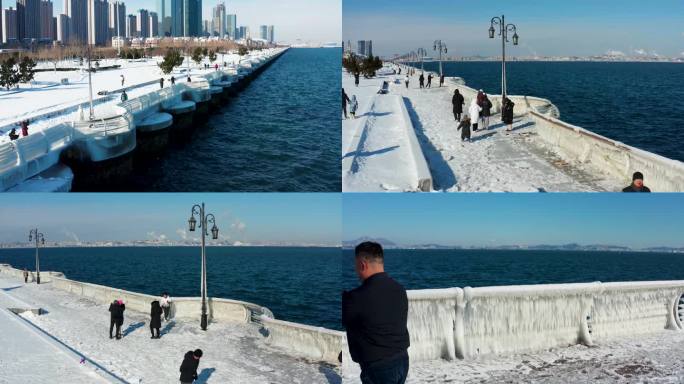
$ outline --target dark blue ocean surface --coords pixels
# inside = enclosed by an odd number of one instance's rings
[[[509,94],[533,96],[549,99],[560,109],[561,119],[567,122],[587,129],[615,140],[670,158],[684,161],[684,147],[680,144],[684,139],[684,101],[684,65],[676,63],[617,63],[595,62],[507,62],[507,82]],[[494,94],[501,94],[501,62],[444,62],[444,75],[462,77],[468,86]],[[425,63],[426,69],[438,72],[438,62]]]
[[[386,250],[385,255],[385,267],[387,272],[408,289],[416,289],[462,287],[469,286],[473,287],[530,284],[632,281],[671,280],[684,280],[684,254],[627,252],[540,251],[476,250]],[[345,267],[343,270],[345,290],[358,285],[353,262],[354,255],[353,250],[344,250]]]
[[[340,110],[341,64],[340,49],[291,49],[278,59],[217,113],[210,117],[206,126],[197,129],[192,140],[183,147],[171,149],[165,157],[137,177],[136,181],[125,189],[144,191],[202,191],[221,192],[244,191],[277,192],[336,192],[341,190],[341,172],[339,164],[340,132],[341,121]]]
[[[247,301],[267,307],[280,319],[335,329],[340,329],[341,281],[340,269],[342,253],[338,248],[232,247],[208,247],[207,252],[207,280],[209,296]],[[41,270],[61,271],[70,279],[104,285],[158,296],[165,289],[173,296],[200,296],[200,247],[137,247],[133,248],[114,247],[110,248],[41,248]],[[0,249],[0,263],[8,263],[17,268],[35,269],[35,249]]]

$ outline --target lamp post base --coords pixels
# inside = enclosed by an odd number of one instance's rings
[[[208,324],[207,314],[202,314],[201,317],[201,329],[205,331],[207,330],[207,322]]]
[[[36,283],[39,284],[40,284],[40,276],[41,275],[37,274],[36,279]]]

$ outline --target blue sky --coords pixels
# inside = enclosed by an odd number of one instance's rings
[[[225,0],[229,13],[237,15],[237,25],[245,25],[250,27],[253,36],[257,36],[259,25],[275,25],[276,40],[280,41],[293,42],[297,39],[318,42],[339,42],[341,38],[341,0]],[[158,5],[158,0],[123,0],[127,8],[127,13],[132,13],[141,8],[156,12]],[[210,18],[212,8],[219,3],[219,0],[203,0],[203,11],[205,19]],[[63,5],[63,0],[53,0],[54,14],[62,13]],[[16,0],[4,0],[2,7],[15,7]]]
[[[433,243],[445,245],[480,246],[528,244],[564,244],[568,243],[624,245],[639,248],[651,246],[684,246],[684,194],[635,195],[586,193],[582,194],[344,194],[343,199],[343,240],[353,240],[363,236],[382,237],[402,245]]]
[[[387,55],[407,52],[422,47],[431,51],[434,39],[443,39],[454,55],[500,55],[500,39],[496,42],[488,39],[488,30],[491,18],[504,14],[507,22],[517,24],[521,45],[509,48],[512,55],[583,55],[602,54],[609,50],[617,50],[625,53],[641,50],[667,56],[678,56],[684,53],[684,3],[680,0],[660,0],[651,3],[640,0],[576,0],[568,1],[546,0],[493,0],[485,1],[439,0],[411,1],[399,0],[343,0],[343,39],[348,40],[373,39],[376,54]]]
[[[0,194],[0,242],[25,241],[30,229],[37,225],[49,240],[60,241],[78,239],[82,241],[105,240],[138,240],[165,237],[174,241],[192,234],[185,232],[192,205],[204,201],[209,212],[214,214],[222,236],[232,241],[253,242],[270,242],[311,243],[336,245],[340,243],[341,223],[341,199],[339,194],[254,194],[125,194],[26,194]]]

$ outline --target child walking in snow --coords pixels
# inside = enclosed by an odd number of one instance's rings
[[[351,100],[350,103],[350,112],[352,119],[355,119],[356,117],[355,115],[358,107],[358,103],[357,99],[355,95],[353,95]]]
[[[470,126],[471,128],[471,121],[470,116],[466,115],[465,115],[459,125],[457,129],[457,131],[462,129],[461,136],[462,141],[470,141],[471,133]]]

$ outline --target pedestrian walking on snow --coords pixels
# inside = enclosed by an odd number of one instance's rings
[[[26,284],[28,281],[28,270],[25,268],[24,267],[23,276]]]
[[[160,339],[161,318],[163,311],[160,305],[159,301],[156,300],[151,303],[150,319],[150,323],[151,339]],[[156,335],[154,334],[156,329]]]
[[[484,94],[483,90],[479,90],[476,98],[478,106],[482,107],[483,105],[484,98]]]
[[[360,74],[356,73],[354,74],[355,82],[355,86],[358,87],[360,82]]]
[[[419,86],[422,90],[424,87],[424,79],[425,81],[424,75],[422,72],[419,77]]]
[[[427,80],[427,88],[431,88],[431,82],[433,77],[431,73],[430,73],[427,78],[428,82]]]
[[[19,138],[19,134],[16,133],[16,128],[12,128],[10,132],[9,131],[9,135],[10,141],[18,140],[17,139]]]
[[[174,84],[175,86],[175,78],[173,75],[170,79],[172,87]]]
[[[484,93],[484,99],[483,99],[481,108],[482,108],[481,118],[482,126],[484,130],[488,130],[491,113],[491,109],[493,106],[486,93]]]
[[[507,127],[506,130],[508,132],[512,131],[513,118],[514,104],[507,96],[503,101],[502,110],[502,120]]]
[[[124,90],[121,95],[121,102],[126,102],[128,100],[128,96],[125,90]]]
[[[465,103],[463,95],[461,95],[458,89],[456,89],[452,98],[452,102],[454,118],[458,123],[461,119],[461,115],[463,111],[463,107]]]
[[[410,78],[408,74],[407,74],[405,78],[405,84],[407,90],[409,88],[409,84]]]
[[[121,86],[123,87],[125,83],[125,78],[123,74],[121,74],[120,77],[121,82]]]
[[[159,301],[162,309],[163,310],[164,318],[165,321],[168,321],[169,317],[170,309],[170,300],[169,296],[167,292],[164,292],[161,297]]]
[[[160,88],[162,88],[163,90],[164,86],[164,78],[160,78]]]
[[[358,107],[358,103],[357,99],[355,95],[353,95],[351,100],[350,103],[350,112],[352,119],[355,119],[356,117],[356,112]]]
[[[201,357],[202,357],[203,353],[201,349],[197,349],[194,351],[188,351],[184,356],[184,358],[180,368],[180,380],[181,384],[192,384],[198,377],[197,371]]]
[[[440,85],[438,86],[442,87],[444,83],[445,77],[443,74],[440,77]]]
[[[342,88],[342,107],[344,115],[344,119],[346,119],[348,118],[347,113],[347,103],[351,101],[350,100],[348,96],[346,94],[344,88]]]
[[[470,116],[470,120],[472,125],[472,131],[474,132],[478,130],[478,124],[480,113],[482,109],[478,104],[476,99],[477,98],[473,99],[469,108],[468,112]]]
[[[28,120],[24,120],[19,123],[19,124],[21,128],[21,136],[24,137],[28,136],[29,132],[28,131],[29,122]]]
[[[457,130],[462,130],[461,133],[461,137],[462,141],[470,141],[471,133],[471,129],[470,131],[471,123],[469,115],[465,115],[463,119],[464,120],[459,123]]]
[[[114,336],[111,334],[115,326],[116,328],[116,334],[115,336],[117,340],[122,338],[121,331],[121,327],[124,321],[124,317],[125,305],[122,300],[118,299],[113,302],[109,305],[110,319],[110,323],[109,336],[111,340]]]

